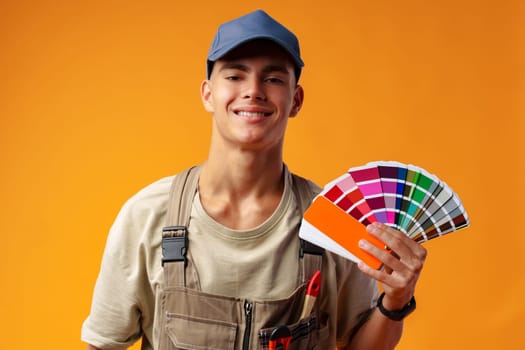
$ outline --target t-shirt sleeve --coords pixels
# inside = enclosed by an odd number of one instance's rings
[[[107,240],[98,277],[95,285],[90,313],[82,325],[81,337],[82,341],[104,349],[125,349],[134,343],[142,336],[145,322],[150,326],[153,313],[151,302],[154,298],[152,281],[157,273],[155,269],[160,269],[160,259],[157,255],[160,244],[161,228],[164,220],[166,200],[170,181],[165,180],[159,183],[151,185],[134,196],[123,206],[110,230]]]
[[[95,286],[90,314],[84,323],[82,329],[82,340],[97,347],[106,348],[125,349],[136,341],[141,336],[140,321],[141,313],[138,304],[135,279],[132,274],[133,262],[127,262],[125,248],[129,249],[132,244],[126,237],[126,225],[121,222],[124,215],[122,212],[110,231],[103,257],[100,271]]]

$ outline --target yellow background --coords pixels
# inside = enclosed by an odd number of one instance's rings
[[[374,160],[396,160],[421,166],[447,182],[460,196],[472,219],[472,227],[426,244],[430,254],[417,289],[418,309],[407,321],[400,349],[516,349],[525,347],[522,331],[525,320],[524,245],[524,101],[525,21],[523,1],[457,0],[427,1],[170,1],[2,1],[0,5],[0,177],[1,272],[0,327],[2,349],[81,349],[80,326],[87,315],[108,229],[123,202],[146,184],[206,159],[211,118],[200,105],[199,86],[205,70],[205,57],[217,25],[261,6],[299,35],[306,64],[302,80],[307,95],[301,114],[289,124],[284,159],[293,170],[323,184],[350,168]]]

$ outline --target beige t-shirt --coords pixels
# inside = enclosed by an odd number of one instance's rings
[[[143,336],[143,349],[153,349],[158,342],[158,330],[160,305],[159,298],[164,276],[161,264],[161,232],[166,223],[168,196],[173,177],[168,177],[151,184],[131,198],[123,207],[110,231],[94,292],[91,311],[82,328],[82,340],[100,348],[124,349]],[[288,297],[297,286],[299,240],[298,232],[301,216],[292,187],[291,175],[285,167],[285,186],[282,198],[275,212],[262,225],[249,230],[231,230],[213,220],[205,211],[197,194],[193,202],[188,232],[189,250],[197,272],[202,291],[217,294],[255,300],[275,299]],[[349,260],[327,253],[323,261],[323,286],[333,286],[321,306],[330,314],[333,332],[341,346],[345,344],[359,314],[373,306],[377,293],[377,284],[364,275]]]

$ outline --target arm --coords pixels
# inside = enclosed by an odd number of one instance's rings
[[[383,305],[387,310],[399,310],[409,303],[412,297],[427,254],[426,249],[400,232],[382,224],[374,223],[367,227],[368,232],[382,241],[391,249],[391,254],[384,252],[363,239],[360,243],[360,247],[381,260],[385,267],[381,270],[375,270],[362,263],[358,264],[360,270],[370,277],[382,283],[384,292]],[[369,319],[359,330],[352,340],[347,349],[393,349],[400,340],[403,328],[403,321],[393,321],[386,317],[376,308]]]
[[[88,344],[86,350],[102,350],[90,344]]]

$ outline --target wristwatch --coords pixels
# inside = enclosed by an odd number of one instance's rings
[[[415,310],[416,306],[416,302],[414,297],[412,296],[411,300],[403,308],[396,310],[388,310],[384,307],[382,302],[385,295],[384,291],[379,297],[377,301],[377,306],[379,310],[383,315],[392,320],[397,321],[403,320],[407,316]]]

